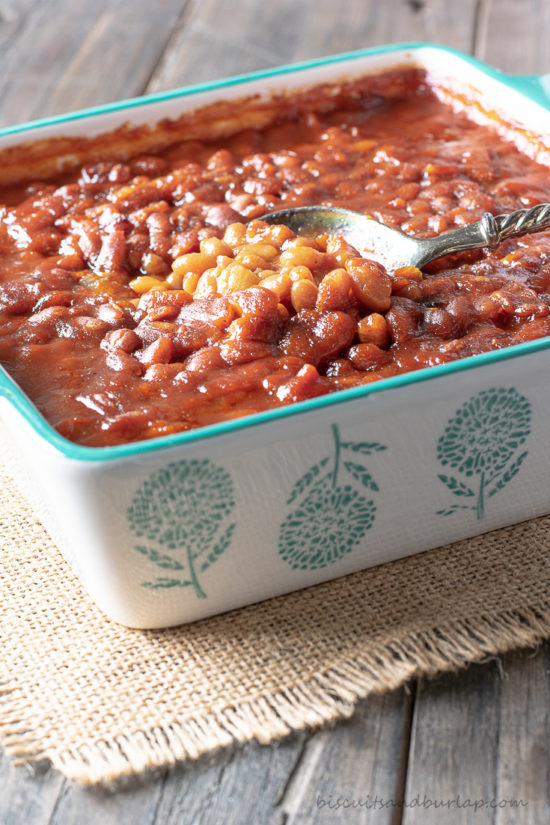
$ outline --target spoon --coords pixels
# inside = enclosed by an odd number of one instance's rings
[[[493,249],[499,246],[505,239],[539,231],[550,225],[550,203],[542,203],[531,208],[518,210],[509,214],[494,216],[488,212],[484,213],[481,220],[453,231],[429,238],[413,238],[359,212],[339,207],[321,206],[310,206],[287,209],[266,214],[259,219],[270,224],[285,224],[296,233],[310,236],[330,234],[340,235],[366,257],[371,257],[383,264],[388,271],[411,265],[420,268],[429,262],[448,254],[486,247]]]

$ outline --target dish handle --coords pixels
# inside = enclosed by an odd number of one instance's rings
[[[533,99],[544,106],[550,109],[550,73],[542,74],[524,75],[508,74],[506,77],[507,82],[521,93]]]

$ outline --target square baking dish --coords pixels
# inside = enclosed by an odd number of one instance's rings
[[[550,339],[544,338],[198,430],[122,446],[89,448],[65,440],[46,421],[9,376],[0,368],[0,408],[3,458],[63,554],[99,607],[113,619],[131,627],[154,628],[189,622],[550,512],[550,434],[546,423],[550,399]],[[486,121],[501,115],[524,135],[523,149],[550,166],[550,81],[544,76],[510,77],[451,49],[418,43],[367,50],[121,103],[1,130],[0,162],[16,171],[21,142],[43,147],[45,140],[98,135],[123,127],[154,123],[203,107],[255,95],[261,97],[405,66],[421,67],[475,107]]]

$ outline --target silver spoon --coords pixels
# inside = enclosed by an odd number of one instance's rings
[[[381,263],[391,272],[403,266],[413,265],[420,268],[429,262],[448,254],[485,247],[493,249],[499,246],[505,239],[539,231],[550,225],[550,203],[542,203],[528,209],[518,210],[510,214],[494,216],[487,211],[479,221],[453,231],[430,238],[413,238],[361,213],[344,208],[324,206],[307,206],[278,211],[261,216],[260,220],[273,224],[285,224],[297,234],[314,235],[331,234],[340,235],[366,257],[371,257]]]

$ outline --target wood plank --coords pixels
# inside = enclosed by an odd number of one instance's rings
[[[47,103],[48,114],[75,109],[137,95],[142,93],[167,44],[173,29],[188,0],[140,0],[129,3],[125,0],[116,0],[109,3],[88,32],[82,44],[69,63]]]
[[[327,825],[340,822],[350,825],[392,825],[399,810],[394,806],[400,802],[406,765],[402,757],[408,750],[413,699],[411,694],[403,689],[380,696],[372,696],[360,703],[352,719],[333,728],[316,733],[307,744],[301,764],[293,777],[279,806],[284,813],[286,825],[314,822],[318,825]]]
[[[476,825],[535,825],[548,820],[550,793],[550,720],[547,711],[550,700],[550,643],[546,643],[538,652],[522,651],[511,653],[488,664],[472,666],[460,674],[443,676],[430,681],[422,680],[417,694],[405,800],[409,802],[419,797],[421,808],[404,808],[403,825],[416,825],[421,811],[423,825],[439,825],[446,823],[470,825],[475,818]],[[450,806],[435,808],[437,799]]]
[[[11,761],[4,751],[0,750],[0,824],[5,825],[46,825],[49,821],[55,807],[56,801],[66,780],[57,772],[49,771],[44,772],[44,766],[37,766],[32,769],[28,767],[14,767]]]
[[[165,781],[165,772],[153,779],[129,782],[127,786],[118,789],[86,788],[69,781],[64,783],[53,810],[49,817],[45,817],[35,825],[160,825],[163,821],[157,819],[156,814]],[[28,825],[24,820],[19,820],[16,825]]]
[[[440,825],[445,822],[454,825],[471,825],[475,818],[476,825],[491,825],[494,821],[494,809],[480,807],[474,812],[468,801],[489,800],[496,797],[495,766],[498,755],[500,690],[501,680],[496,662],[483,665],[475,665],[458,674],[449,674],[430,680],[422,679],[417,690],[402,825]]]
[[[24,24],[25,20],[37,5],[40,0],[0,0],[0,44],[2,52]]]
[[[537,825],[550,820],[550,718],[548,711],[550,704],[550,642],[537,651],[518,651],[510,654],[504,658],[501,690],[499,755],[496,771],[497,797],[502,800],[517,800],[518,806],[507,805],[496,809],[495,825]]]
[[[479,22],[475,47],[475,56],[502,70],[511,73],[533,74],[550,72],[550,54],[547,49],[550,38],[550,4],[544,0],[482,0],[479,13]]]
[[[282,823],[282,813],[278,806],[278,801],[284,790],[300,759],[308,735],[298,734],[276,745],[263,747],[256,744],[251,744],[216,758],[212,764],[193,764],[169,777],[165,786],[155,822],[164,825],[210,825],[217,822],[227,825],[247,825],[252,822],[267,825],[271,822]]]
[[[29,45],[26,40],[25,33],[39,0],[0,0],[0,108],[7,93],[14,81],[13,74],[15,67],[15,61],[10,57],[13,53],[15,42],[23,44],[20,62],[20,73],[24,74],[26,70],[23,60],[23,56]],[[0,109],[0,125],[3,125],[2,118],[4,114]]]
[[[132,4],[121,0],[104,0],[91,3],[76,3],[72,0],[47,0],[39,3],[18,20],[18,25],[11,23],[12,32],[0,52],[0,126],[107,102],[141,93],[162,53],[173,27],[187,0],[158,0],[154,4],[146,0],[133,0]]]
[[[170,46],[151,79],[147,91],[158,91],[186,84],[203,82],[222,77],[272,67],[280,64],[388,43],[417,40],[439,42],[470,52],[473,40],[476,0],[464,0],[459,4],[438,0],[350,0],[343,6],[331,0],[319,0],[314,4],[283,0],[273,3],[259,3],[255,0],[242,0],[237,4],[229,4],[221,0],[204,0],[188,7],[188,12],[174,32]]]

